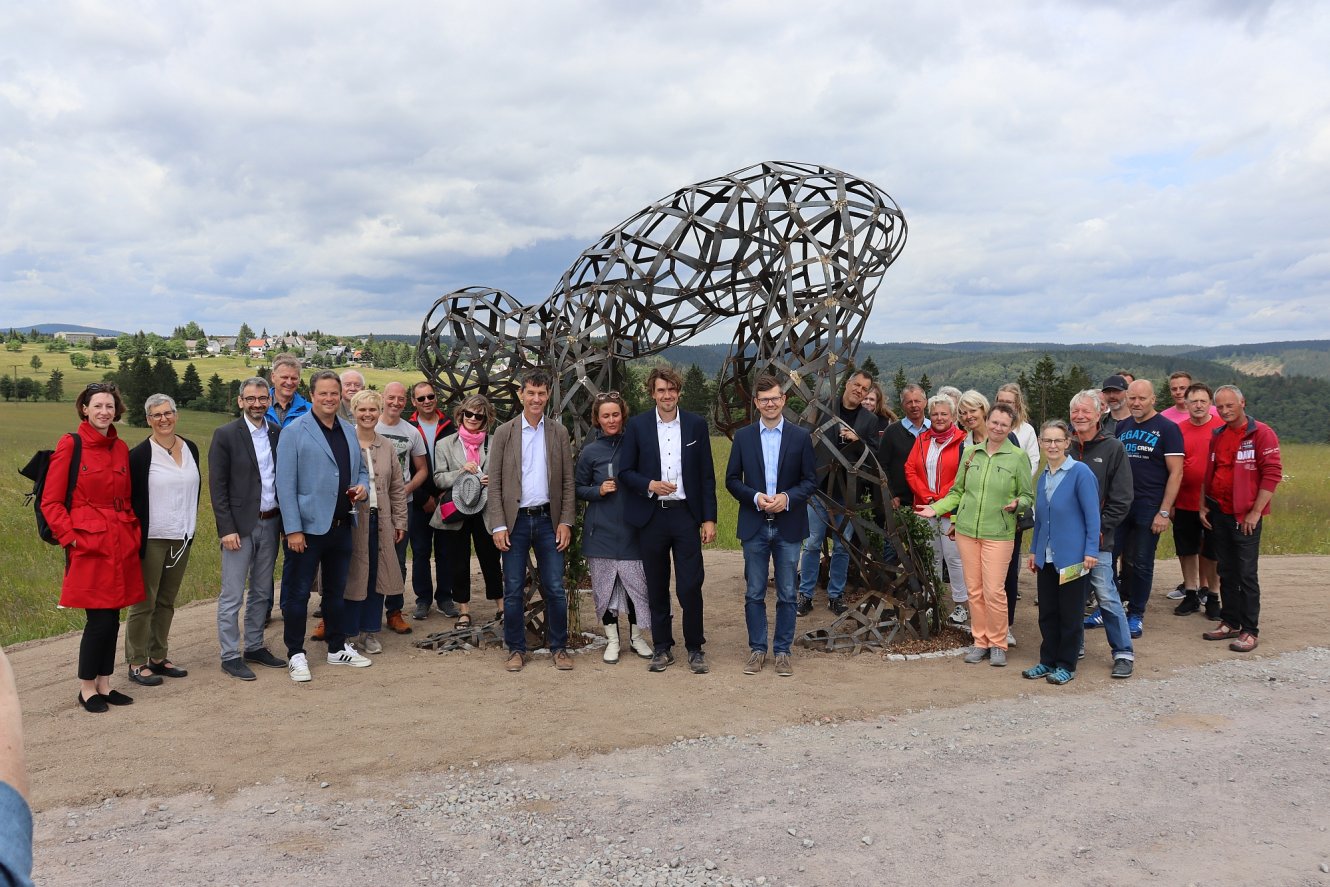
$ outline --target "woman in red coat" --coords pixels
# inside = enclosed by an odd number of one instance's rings
[[[87,620],[80,646],[78,673],[80,681],[79,703],[88,712],[106,712],[109,705],[128,705],[132,698],[110,688],[110,678],[115,666],[120,609],[145,599],[139,558],[140,526],[132,510],[127,446],[119,439],[113,423],[122,417],[124,406],[114,383],[91,383],[77,397],[75,403],[81,422],[76,433],[82,443],[78,474],[69,508],[65,505],[73,443],[70,434],[62,437],[51,458],[42,503],[42,513],[66,553],[66,569],[59,606],[86,609]]]

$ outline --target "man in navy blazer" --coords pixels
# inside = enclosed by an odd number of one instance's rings
[[[761,672],[767,653],[766,583],[769,560],[774,566],[777,595],[774,646],[777,675],[791,676],[790,653],[796,626],[796,571],[802,542],[808,533],[807,502],[816,490],[815,459],[810,432],[784,420],[783,411],[786,398],[779,381],[772,375],[760,375],[754,382],[754,401],[761,418],[736,432],[726,472],[726,487],[739,504],[737,537],[742,541],[746,581],[745,618],[751,651],[744,674]]]
[[[704,655],[702,545],[715,541],[717,509],[714,468],[706,419],[678,408],[683,379],[672,368],[654,368],[646,383],[657,408],[632,418],[626,426],[620,457],[620,478],[628,494],[624,502],[625,522],[639,530],[641,555],[646,575],[655,652],[648,670],[660,673],[674,662],[669,590],[672,554],[690,669],[700,675],[709,671]]]
[[[335,371],[325,370],[314,373],[310,383],[313,408],[284,428],[278,442],[276,478],[285,542],[286,557],[280,594],[290,679],[302,683],[311,679],[304,643],[309,594],[316,572],[321,571],[322,603],[329,664],[365,667],[372,663],[349,644],[342,630],[343,597],[352,554],[353,503],[367,497],[368,474],[353,427],[336,415],[341,402],[341,382]]]

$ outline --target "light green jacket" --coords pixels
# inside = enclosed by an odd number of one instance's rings
[[[957,533],[973,538],[1001,541],[1014,539],[1017,525],[1017,513],[1002,510],[1014,499],[1019,499],[1019,512],[1031,507],[1033,499],[1029,458],[1025,452],[1007,440],[992,457],[983,444],[967,448],[961,459],[954,484],[948,494],[931,506],[939,515],[955,510],[955,525]]]

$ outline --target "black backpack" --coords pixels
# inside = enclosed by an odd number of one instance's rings
[[[53,450],[38,450],[24,467],[19,469],[20,474],[33,481],[33,490],[25,496],[25,505],[34,505],[38,535],[43,541],[52,544],[59,544],[42,512],[41,506],[44,489]],[[73,451],[70,464],[65,503],[66,510],[70,509],[80,467],[82,442],[79,434],[68,434],[73,440]]]

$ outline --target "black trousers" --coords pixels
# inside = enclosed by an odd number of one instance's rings
[[[647,586],[652,622],[653,644],[657,652],[669,651],[675,643],[672,631],[670,596],[671,558],[676,581],[676,592],[682,614],[684,645],[689,652],[700,652],[705,642],[702,591],[704,573],[699,526],[688,509],[682,505],[666,509],[657,505],[651,518],[638,535]]]
[[[1019,573],[1026,560],[1022,555],[1023,530],[1018,529],[1015,535],[1012,553],[1004,583],[1007,600],[1008,618],[1009,627],[1014,624],[1018,587]]]
[[[444,531],[447,556],[451,570],[451,597],[455,603],[469,603],[471,599],[471,571],[470,562],[473,540],[476,558],[480,566],[485,585],[485,595],[487,600],[503,600],[503,588],[500,553],[494,545],[492,536],[486,528],[482,513],[466,516],[458,528]]]
[[[1258,559],[1263,520],[1257,524],[1251,536],[1242,532],[1238,517],[1211,508],[1208,515],[1212,528],[1220,585],[1220,616],[1223,623],[1253,635],[1259,635],[1260,589],[1258,575]]]
[[[87,609],[85,629],[80,642],[78,666],[78,676],[80,680],[94,680],[100,676],[110,676],[114,671],[118,636],[120,611],[116,609]]]
[[[1084,634],[1084,611],[1090,586],[1088,573],[1066,584],[1059,585],[1058,570],[1050,562],[1037,571],[1037,583],[1039,624],[1041,633],[1040,662],[1049,667],[1060,667],[1075,673]]]

